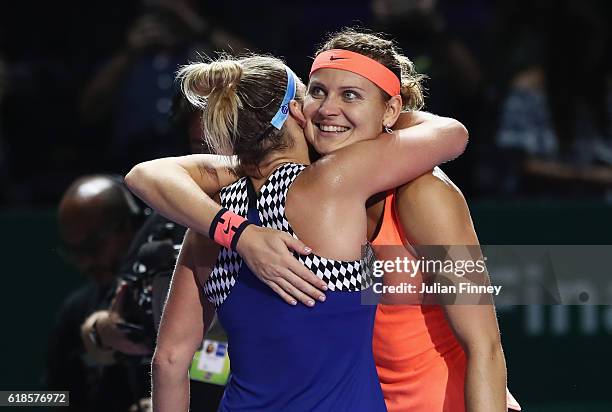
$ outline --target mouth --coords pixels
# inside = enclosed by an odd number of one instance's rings
[[[325,125],[318,123],[317,122],[316,126],[319,130],[325,133],[338,134],[340,134],[346,132],[351,129],[349,127],[334,125]]]

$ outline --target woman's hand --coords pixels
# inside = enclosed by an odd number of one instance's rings
[[[324,301],[326,296],[318,289],[327,290],[327,284],[305,267],[292,255],[291,250],[301,254],[311,254],[311,249],[287,233],[277,230],[250,225],[243,232],[236,246],[237,251],[257,277],[274,291],[289,304],[296,305],[298,300],[306,306],[314,306],[315,300]]]

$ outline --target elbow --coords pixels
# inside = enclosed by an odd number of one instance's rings
[[[183,351],[176,348],[170,349],[165,349],[158,346],[156,349],[151,362],[152,370],[153,374],[183,373],[189,369],[193,357],[193,353],[190,355]]]
[[[500,337],[498,333],[496,336],[481,336],[472,341],[466,342],[463,345],[468,359],[473,358],[477,358],[488,361],[495,362],[501,362],[505,365],[504,355]]]
[[[136,165],[132,168],[124,178],[124,182],[127,187],[134,193],[139,196],[142,194],[147,186],[147,182],[151,181],[151,168],[149,162],[145,162]]]
[[[445,136],[445,140],[451,149],[451,160],[463,154],[467,146],[469,138],[469,134],[467,128],[460,122],[454,119],[447,118],[445,123],[442,127],[442,135]]]
[[[468,143],[469,137],[469,133],[467,129],[461,122],[455,121],[453,128],[453,135],[456,142],[456,151],[455,156],[457,157],[464,153]]]

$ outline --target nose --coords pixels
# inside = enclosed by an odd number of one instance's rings
[[[333,96],[328,95],[323,101],[319,109],[320,114],[327,117],[332,116],[336,116],[340,114],[340,106],[337,101]]]

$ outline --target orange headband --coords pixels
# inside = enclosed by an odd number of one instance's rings
[[[380,63],[372,59],[361,54],[341,49],[332,49],[320,53],[315,59],[311,68],[310,77],[317,70],[324,68],[331,68],[349,71],[360,75],[371,81],[382,89],[391,96],[400,95],[400,81],[397,75]]]

